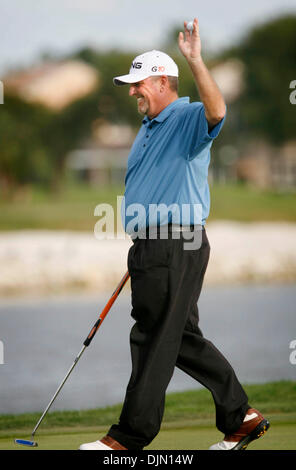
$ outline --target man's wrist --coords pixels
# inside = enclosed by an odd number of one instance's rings
[[[187,61],[190,66],[196,66],[203,65],[203,60],[201,55],[197,56],[199,57],[195,57],[193,58],[189,57],[188,56]]]

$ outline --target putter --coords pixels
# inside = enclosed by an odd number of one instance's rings
[[[31,436],[31,440],[17,439],[13,440],[17,444],[32,447],[37,447],[38,443],[34,440],[34,436],[37,430],[48,411],[68,378],[86,348],[90,344],[92,340],[110,309],[116,299],[129,278],[129,274],[130,273],[126,272],[107,303],[83,344],[82,348],[76,357],[72,365],[61,383],[55,393],[48,405],[44,411],[32,432]]]

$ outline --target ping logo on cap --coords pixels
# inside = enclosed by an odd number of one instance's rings
[[[132,68],[139,69],[141,69],[143,64],[141,63],[143,62],[133,62],[132,64]]]

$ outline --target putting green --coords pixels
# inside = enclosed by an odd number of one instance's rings
[[[117,421],[121,408],[120,403],[107,408],[92,410],[53,412],[48,415],[38,430],[35,436],[39,446],[35,448],[15,445],[14,439],[31,439],[31,432],[40,417],[39,413],[16,415],[0,415],[0,450],[27,450],[33,452],[37,450],[75,450],[79,448],[80,444],[95,441],[105,435],[111,424]],[[172,393],[167,395],[165,412],[161,431],[146,450],[207,450],[212,444],[221,440],[224,436],[215,428],[215,418],[213,401],[210,392],[205,389]],[[253,450],[296,450],[296,382],[284,381],[274,383],[245,385],[251,403],[256,403],[256,408],[260,410],[270,422],[270,428],[263,437],[251,443],[248,449]]]
[[[190,425],[192,426],[181,428],[179,421],[176,429],[171,424],[169,429],[164,428],[146,450],[204,450],[208,449],[210,445],[220,440],[223,436],[215,428]],[[27,450],[33,452],[37,450],[73,450],[78,449],[81,443],[90,442],[101,438],[107,430],[87,430],[87,428],[79,428],[74,431],[69,430],[62,433],[56,432],[41,432],[36,438],[39,447],[33,449],[22,446],[18,446],[13,442],[15,437],[19,438],[30,439],[30,435],[26,435],[23,431],[10,437],[0,437],[0,450]],[[292,423],[283,423],[279,422],[273,423],[271,418],[271,426],[267,433],[261,438],[251,443],[247,450],[296,450],[296,424]]]

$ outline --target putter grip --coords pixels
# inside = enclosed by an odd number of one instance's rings
[[[100,317],[96,322],[93,327],[83,344],[86,346],[89,346],[100,324],[102,319]]]
[[[129,273],[127,272],[122,279],[113,293],[111,297],[107,303],[100,316],[96,323],[94,325],[88,336],[84,342],[84,346],[88,346],[91,342],[97,331],[101,323],[102,322],[109,311],[111,307],[115,301],[129,277]]]

